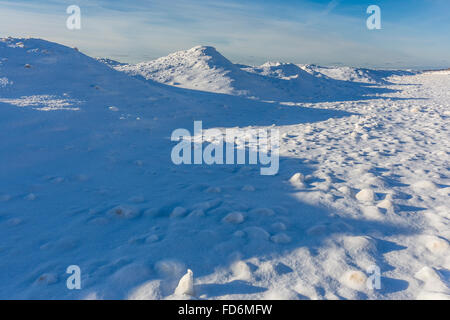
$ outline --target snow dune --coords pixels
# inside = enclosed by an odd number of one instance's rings
[[[74,49],[40,39],[0,39],[0,283],[0,298],[43,299],[355,299],[446,299],[450,298],[449,199],[449,133],[450,79],[448,74],[393,74],[386,83],[366,85],[316,71],[309,73],[297,65],[270,63],[257,67],[236,66],[210,47],[198,47],[134,66],[93,59]],[[192,131],[193,121],[202,119],[204,128],[279,128],[281,141],[280,174],[261,177],[259,167],[250,165],[176,166],[170,161],[172,131],[181,127]],[[77,264],[81,270],[81,290],[66,289],[66,268]],[[366,284],[379,267],[381,288],[372,288]]]

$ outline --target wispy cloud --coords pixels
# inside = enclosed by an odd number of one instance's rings
[[[50,0],[38,3],[22,0],[4,1],[0,3],[0,33],[4,35],[40,37],[78,47],[90,55],[103,56],[134,62],[155,58],[177,50],[185,49],[200,44],[212,45],[237,62],[257,64],[267,59],[307,63],[320,63],[325,64],[338,62],[356,65],[385,65],[400,61],[406,65],[431,63],[439,57],[441,48],[436,48],[434,52],[425,52],[411,47],[424,39],[416,38],[414,43],[407,41],[408,33],[395,34],[395,30],[402,27],[408,31],[408,26],[399,26],[389,20],[383,26],[394,26],[393,30],[374,33],[365,29],[366,12],[362,9],[360,14],[347,14],[345,1],[293,1],[263,3],[259,1],[175,0],[138,0],[131,2],[112,0]],[[74,2],[82,8],[82,31],[70,31],[65,28],[66,7]]]

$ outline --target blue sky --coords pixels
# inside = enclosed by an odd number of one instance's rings
[[[339,64],[356,66],[413,68],[450,67],[450,0],[444,0],[283,0],[207,0],[138,0],[130,1],[108,0],[0,0],[0,36],[30,36],[43,38],[79,48],[89,55],[107,57],[126,62],[137,62],[156,58],[178,50],[186,49],[198,45],[212,45],[234,62],[259,65],[267,60],[298,63]],[[66,7],[74,4],[80,6],[82,15],[82,30],[71,30],[66,29]],[[373,4],[381,7],[382,30],[370,30],[366,29],[367,7]]]

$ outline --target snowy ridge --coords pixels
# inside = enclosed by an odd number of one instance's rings
[[[0,298],[45,299],[449,299],[450,245],[449,241],[450,183],[450,134],[448,126],[450,102],[450,78],[448,74],[393,75],[389,84],[367,86],[316,74],[307,74],[295,65],[273,63],[254,68],[234,65],[206,47],[198,47],[147,67],[126,66],[120,72],[71,48],[40,39],[0,39],[0,77],[8,85],[0,87],[0,158]],[[280,172],[273,177],[261,176],[257,165],[174,165],[169,158],[174,144],[169,138],[174,129],[185,128],[192,132],[194,120],[202,120],[205,129],[243,128],[280,129]],[[199,81],[212,91],[205,93],[156,83],[152,70],[165,81]],[[67,269],[72,264],[81,268],[81,290],[67,290]],[[374,290],[366,284],[376,266],[381,272],[381,288]],[[299,88],[313,83],[316,91],[307,100]],[[270,103],[251,98],[257,94],[278,99]],[[273,88],[264,95],[264,86]]]
[[[445,75],[449,75],[450,73],[450,67],[449,69],[435,70],[429,70],[425,71],[425,74],[434,74],[434,75],[438,74]]]
[[[269,101],[288,101],[292,102],[315,101],[326,99],[332,99],[339,100],[357,96],[372,95],[385,92],[385,91],[353,82],[353,79],[332,79],[319,72],[306,71],[297,65],[288,63],[267,63],[258,67],[245,66],[234,64],[227,59],[212,47],[199,46],[188,50],[174,53],[156,60],[132,65],[116,66],[116,70],[135,76],[169,85],[190,89],[241,96]]]
[[[118,86],[124,86],[123,91],[132,87],[150,92],[153,90],[145,85],[111,69],[96,60],[81,53],[76,49],[38,39],[23,39],[5,38],[0,41],[0,52],[2,63],[0,67],[0,78],[7,79],[7,83],[13,83],[13,85],[2,85],[2,98],[18,99],[18,105],[25,106],[24,101],[33,96],[51,96],[62,101],[70,101],[72,96],[76,100],[82,101],[88,98],[93,98],[100,92],[106,93],[111,97],[118,93]],[[152,93],[156,93],[159,89],[154,89]]]
[[[297,65],[291,63],[271,62],[267,62],[259,67],[248,67],[244,69],[249,72],[261,74],[262,75],[280,79],[289,80],[297,79],[301,78],[305,78],[310,81],[314,78],[307,72],[303,70]]]
[[[397,70],[373,70],[364,68],[342,67],[326,67],[314,65],[298,65],[303,69],[311,74],[316,75],[321,74],[330,78],[338,80],[374,84],[388,84],[388,78],[393,76],[412,75],[416,74],[417,72]]]

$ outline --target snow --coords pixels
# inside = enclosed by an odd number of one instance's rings
[[[304,67],[292,64],[272,63],[252,67],[233,64],[212,47],[198,47],[134,66],[91,58],[76,50],[42,39],[0,39],[0,248],[0,298],[49,299],[449,299],[450,264],[449,223],[450,214],[449,135],[450,78],[448,72],[370,71],[359,73],[348,67]],[[262,176],[256,165],[176,165],[171,162],[171,133],[177,128],[191,128],[196,120],[202,120],[204,129],[278,129],[280,133],[280,170],[276,176]],[[66,268],[77,264],[81,270],[81,290],[68,290]],[[374,265],[381,270],[381,289],[368,287]]]
[[[186,295],[191,296],[195,296],[194,287],[194,283],[193,274],[192,270],[188,269],[186,274],[181,278],[178,285],[175,290],[174,294],[177,296],[182,296]]]
[[[389,84],[388,78],[395,75],[400,76],[410,75],[414,75],[416,73],[413,71],[391,70],[374,70],[363,68],[357,68],[341,66],[339,67],[326,67],[314,65],[299,65],[302,69],[312,74],[325,76],[337,80],[348,81],[372,84],[380,84],[378,83]]]
[[[1,79],[0,77],[0,87],[6,87],[8,85],[12,84],[6,77],[2,77]]]
[[[343,285],[348,287],[356,291],[362,291],[365,289],[366,285],[367,279],[366,275],[362,272],[358,270],[350,270],[352,271],[348,271],[341,277],[340,281]]]
[[[117,70],[136,77],[169,85],[182,88],[242,96],[269,101],[276,101],[288,103],[295,103],[299,101],[326,99],[339,100],[359,96],[381,93],[385,90],[341,79],[333,79],[317,73],[312,75],[301,66],[288,63],[268,62],[258,67],[247,66],[234,64],[222,55],[213,47],[198,46],[188,50],[180,51],[158,59],[133,65],[124,65],[107,63]],[[391,76],[393,72],[383,73],[383,76]]]
[[[139,75],[148,80],[152,80],[162,83],[190,89],[196,89],[206,91],[222,93],[240,93],[232,87],[233,80],[229,74],[234,72],[238,74],[243,73],[234,65],[212,47],[205,47],[199,46],[189,50],[177,52],[156,60],[137,64],[138,65],[122,65],[116,66],[117,70],[126,72],[132,75]]]
[[[305,186],[304,182],[305,178],[304,178],[303,174],[299,173],[295,173],[289,180],[290,183],[294,186],[300,188],[304,188]]]
[[[232,280],[252,281],[252,273],[250,268],[248,264],[243,261],[236,261],[235,263],[231,265],[231,271],[233,275]]]
[[[238,224],[242,223],[245,219],[243,214],[240,212],[232,212],[225,216],[222,220],[224,222],[234,224]]]
[[[422,300],[449,300],[450,291],[447,284],[442,280],[442,276],[435,269],[428,267],[424,267],[414,275],[415,277],[424,283],[423,289],[419,294],[418,298]]]
[[[33,109],[43,111],[66,110],[78,111],[80,109],[74,106],[80,102],[75,101],[71,101],[68,99],[60,98],[55,96],[45,95],[37,95],[33,96],[26,96],[15,99],[0,98],[0,102],[7,103],[15,106],[22,107],[34,107]]]
[[[364,189],[362,190],[355,195],[356,199],[362,202],[374,202],[376,197],[376,196],[374,191],[370,189]]]

